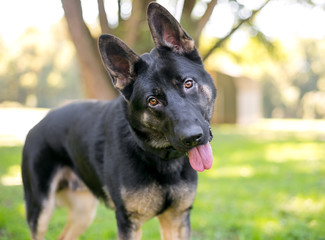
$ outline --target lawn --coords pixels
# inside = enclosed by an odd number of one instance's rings
[[[255,129],[248,130],[227,126],[214,128],[214,138],[212,145],[214,156],[214,163],[212,169],[199,174],[199,182],[198,191],[191,216],[193,240],[242,240],[247,239],[320,240],[325,238],[325,136],[320,134],[313,135],[306,132],[299,134],[274,130]],[[20,240],[29,239],[29,234],[24,217],[24,206],[22,194],[22,187],[19,180],[21,146],[13,147],[0,147],[0,239]],[[98,209],[96,219],[88,230],[80,239],[116,239],[116,226],[113,212],[101,205]],[[65,222],[65,209],[59,209],[54,213],[47,239],[56,239]],[[143,239],[159,239],[159,228],[156,218],[145,224],[143,231]]]

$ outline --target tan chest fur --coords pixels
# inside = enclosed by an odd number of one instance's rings
[[[165,203],[166,196],[172,200],[172,205],[168,208],[172,208],[175,212],[179,211],[183,211],[189,208],[192,204],[194,200],[196,192],[196,185],[189,185],[182,182],[178,184],[168,188],[164,188],[158,184],[154,183],[144,188],[131,191],[124,188],[121,190],[123,200],[128,213],[133,220],[137,220],[141,223],[157,215],[162,209]]]

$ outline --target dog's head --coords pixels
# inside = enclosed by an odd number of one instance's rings
[[[128,117],[133,132],[144,147],[150,148],[151,152],[176,152],[184,155],[188,151],[191,164],[194,169],[200,171],[211,167],[212,155],[209,143],[212,137],[209,124],[213,111],[216,94],[216,89],[210,76],[205,70],[200,57],[193,41],[182,28],[175,18],[164,8],[156,3],[150,3],[147,12],[147,18],[155,46],[151,52],[138,56],[124,43],[119,39],[111,35],[101,35],[99,39],[99,50],[105,67],[111,76],[114,85],[124,97],[128,106]]]

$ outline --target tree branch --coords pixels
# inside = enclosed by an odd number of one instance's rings
[[[197,25],[197,26],[195,34],[195,39],[197,39],[198,40],[204,27],[210,18],[213,12],[214,8],[216,5],[218,1],[219,0],[210,0],[212,1],[208,3],[206,12],[204,14],[199,21]]]
[[[121,0],[118,0],[118,23],[121,23],[122,18],[121,15],[121,9],[122,3],[121,5]]]
[[[208,57],[212,54],[214,50],[220,47],[225,41],[229,39],[232,34],[238,30],[243,24],[253,19],[253,17],[267,5],[271,0],[266,0],[261,6],[261,7],[256,10],[253,11],[251,16],[250,17],[246,19],[242,19],[237,25],[233,27],[231,31],[223,38],[216,41],[216,42],[210,49],[203,57],[203,61],[206,61]]]
[[[107,16],[104,5],[104,1],[102,0],[98,0],[98,4],[99,18],[101,29],[103,34],[104,33],[111,33],[111,28],[110,28],[107,20]]]
[[[196,1],[197,0],[185,0],[183,8],[183,15],[185,15],[190,16],[194,8]]]

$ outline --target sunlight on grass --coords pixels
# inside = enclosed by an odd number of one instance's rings
[[[325,210],[324,208],[325,204],[325,199],[320,200],[318,201],[313,199],[309,197],[302,197],[296,196],[291,199],[287,202],[281,205],[280,209],[281,209],[285,212],[292,213],[297,215],[304,214],[313,214],[318,213]]]
[[[288,144],[280,143],[282,144],[276,143],[272,143],[274,144],[269,144],[266,148],[265,153],[267,161],[279,163],[283,162],[292,161],[318,161],[325,156],[325,149],[321,148],[319,143],[286,143]]]
[[[258,227],[264,232],[268,235],[274,235],[274,234],[283,230],[283,225],[281,225],[277,219],[269,219],[261,218],[256,220],[256,226]]]
[[[20,165],[12,165],[14,166],[10,166],[6,174],[1,177],[1,183],[5,186],[13,186],[22,185],[21,172],[21,170]]]
[[[242,166],[228,167],[222,167],[216,168],[211,171],[206,172],[206,175],[212,178],[228,177],[229,178],[246,177],[244,178],[251,177],[255,174],[255,171],[253,167],[246,165]]]
[[[25,205],[26,204],[22,203],[20,204],[19,204],[17,208],[17,212],[24,218],[25,218],[26,212]]]

